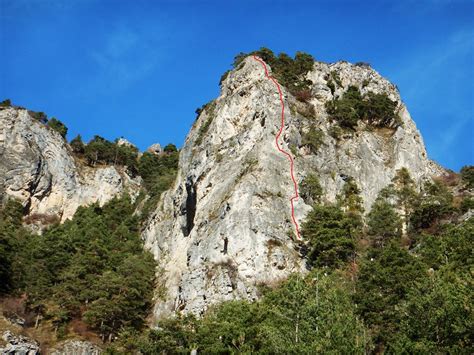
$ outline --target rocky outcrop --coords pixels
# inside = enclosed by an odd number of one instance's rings
[[[153,144],[149,147],[147,148],[147,152],[154,154],[159,155],[164,152],[160,144],[158,143],[154,143],[156,144]]]
[[[75,159],[70,148],[65,140],[56,132],[32,117],[27,110],[13,107],[0,108],[0,195],[14,197],[23,203],[28,214],[32,214],[44,216],[56,216],[62,221],[71,217],[79,206],[86,205],[97,201],[102,204],[124,191],[128,191],[133,195],[137,195],[140,185],[140,180],[129,177],[123,168],[108,166],[93,168],[85,166]]]
[[[277,281],[293,272],[306,270],[303,261],[295,250],[289,200],[293,193],[288,161],[275,147],[275,136],[280,124],[280,106],[278,94],[273,83],[265,77],[262,66],[249,56],[239,67],[228,75],[223,82],[220,96],[203,109],[187,138],[180,155],[179,172],[174,188],[165,193],[159,206],[149,220],[143,235],[147,247],[151,249],[164,272],[166,295],[156,302],[155,314],[158,318],[176,310],[200,314],[211,304],[236,298],[251,299],[258,297],[258,284]],[[348,176],[352,177],[361,189],[365,208],[369,210],[379,191],[390,183],[397,170],[403,167],[407,168],[417,183],[444,171],[428,159],[421,137],[395,87],[368,66],[357,66],[344,62],[333,64],[315,63],[314,68],[307,76],[312,82],[310,105],[299,102],[283,87],[286,115],[286,123],[280,144],[287,151],[293,149],[296,177],[299,183],[311,172],[317,175],[325,192],[324,200],[334,201]],[[397,128],[371,130],[361,127],[351,134],[344,134],[336,139],[330,134],[333,123],[329,121],[324,104],[346,90],[350,84],[357,86],[363,92],[385,93],[398,103],[398,111],[402,124]],[[315,154],[302,144],[302,138],[311,125],[322,131],[323,143]],[[300,198],[295,205],[296,217],[301,224],[311,207]],[[332,93],[328,80],[332,71],[339,75],[338,85]]]
[[[23,355],[35,355],[40,354],[40,350],[38,342],[29,338],[25,337],[21,335],[16,335],[9,331],[5,331],[2,336],[3,341],[5,342],[5,346],[0,346],[0,354],[4,355],[8,354]]]
[[[57,345],[52,349],[48,352],[52,355],[98,355],[102,353],[102,349],[98,346],[92,343],[87,341],[75,340],[67,340]]]

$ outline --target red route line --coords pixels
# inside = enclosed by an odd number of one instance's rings
[[[261,63],[265,71],[265,76],[269,79],[276,85],[279,95],[281,106],[281,125],[280,129],[275,138],[276,148],[282,153],[289,159],[290,163],[290,170],[291,178],[293,182],[295,195],[290,198],[291,210],[291,214],[293,222],[295,226],[298,241],[302,239],[301,238],[298,224],[295,217],[294,206],[294,201],[298,199],[298,186],[296,180],[294,176],[294,162],[292,156],[281,148],[278,141],[283,131],[284,123],[284,106],[283,95],[279,84],[275,78],[269,75],[267,67],[265,62],[257,56],[253,55],[253,59]]]

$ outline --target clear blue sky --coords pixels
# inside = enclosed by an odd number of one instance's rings
[[[473,164],[474,100],[474,1],[449,0],[417,1],[222,1],[82,0],[0,0],[0,99],[11,98],[14,103],[62,119],[70,129],[69,138],[81,133],[86,140],[96,133],[110,139],[123,136],[144,149],[153,142],[182,144],[195,118],[195,109],[218,95],[218,82],[222,73],[229,68],[235,54],[265,47],[291,54],[298,50],[309,52],[318,60],[330,62],[341,60],[370,62],[375,69],[399,86],[402,97],[423,135],[430,157],[447,167],[457,170],[463,165]]]

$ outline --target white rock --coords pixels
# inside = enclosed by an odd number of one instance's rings
[[[140,179],[133,179],[126,174],[123,168],[108,166],[96,168],[85,166],[75,159],[69,146],[60,135],[29,115],[27,110],[9,107],[0,110],[0,196],[4,194],[19,199],[30,213],[58,216],[62,222],[71,217],[79,206],[86,205],[97,201],[102,204],[126,190],[133,196],[138,194],[140,186]]]
[[[232,299],[256,299],[258,284],[283,279],[293,272],[305,272],[305,266],[288,234],[295,230],[291,222],[289,200],[293,193],[288,160],[275,148],[275,136],[280,124],[280,104],[276,86],[266,78],[260,64],[250,57],[244,60],[243,67],[230,73],[224,81],[213,110],[208,108],[201,113],[188,136],[180,155],[179,172],[174,187],[164,194],[162,201],[148,222],[143,234],[146,245],[153,253],[164,273],[166,296],[156,301],[155,316],[162,317],[176,310],[200,314],[211,304]],[[325,193],[324,200],[334,201],[344,185],[343,176],[352,176],[362,190],[365,208],[369,210],[379,191],[390,183],[398,168],[406,167],[417,183],[434,175],[444,173],[442,169],[428,159],[420,136],[395,87],[370,68],[353,66],[346,62],[331,64],[317,63],[307,77],[313,81],[314,105],[317,117],[306,119],[290,109],[290,103],[296,100],[283,88],[286,110],[283,148],[289,152],[288,142],[301,142],[301,133],[314,123],[325,133],[324,144],[316,154],[304,154],[305,148],[295,160],[295,173],[299,183],[309,173],[317,173]],[[352,136],[337,142],[327,133],[330,126],[324,106],[325,102],[333,98],[325,77],[332,69],[338,72],[344,87],[337,89],[336,94],[341,93],[350,85],[362,86],[363,80],[369,80],[369,85],[361,91],[384,92],[400,103],[399,108],[403,125],[390,134],[360,130]],[[301,199],[295,204],[295,212],[300,226],[311,207]],[[200,145],[195,144],[204,126],[208,126]]]

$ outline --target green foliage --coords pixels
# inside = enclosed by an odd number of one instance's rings
[[[245,57],[249,55],[256,55],[269,64],[276,79],[292,93],[295,95],[309,89],[312,82],[304,78],[304,75],[308,73],[313,68],[314,60],[312,56],[303,52],[296,52],[294,59],[284,53],[280,53],[277,57],[269,48],[262,48],[249,54],[241,53],[234,59],[234,68],[237,68]]]
[[[0,102],[0,107],[8,107],[12,106],[11,100],[10,99],[6,99]]]
[[[47,115],[44,112],[28,111],[28,114],[35,119],[41,122],[42,123],[46,124],[48,121]]]
[[[402,231],[402,223],[397,213],[391,203],[383,199],[379,198],[376,201],[367,217],[368,233],[372,238],[375,245],[382,248],[388,241],[401,237]]]
[[[67,133],[68,129],[61,121],[53,117],[47,122],[47,126],[59,133],[63,138],[66,138]]]
[[[355,314],[354,306],[351,302],[347,282],[340,276],[336,274],[327,275],[318,270],[304,278],[295,274],[276,289],[267,292],[260,301],[253,303],[242,301],[227,302],[212,308],[198,321],[191,317],[179,318],[158,322],[158,330],[152,331],[145,337],[138,341],[140,352],[144,354],[169,353],[188,353],[194,349],[204,354],[256,353],[273,354],[306,353],[304,354],[329,352],[340,353],[362,353],[370,348],[370,339],[365,336],[366,332],[362,323]]]
[[[355,257],[355,245],[358,225],[358,221],[348,216],[338,206],[314,206],[312,211],[308,215],[305,222],[302,227],[302,234],[308,245],[309,250],[307,256],[309,266],[316,266],[337,267],[341,265]]]
[[[99,163],[106,164],[110,164],[127,166],[132,173],[136,172],[138,152],[137,148],[127,145],[120,145],[115,142],[111,142],[102,137],[96,135],[85,147],[84,151],[84,155],[89,165],[94,166]]]
[[[71,140],[70,145],[74,153],[78,155],[83,155],[85,152],[85,146],[82,140],[82,139],[81,135],[77,135],[76,137]]]
[[[473,245],[474,241],[474,218],[472,218],[458,225],[449,225],[440,235],[423,235],[419,241],[420,255],[424,263],[435,270],[443,268],[450,268],[456,270],[460,270],[464,272],[469,272],[474,263]]]
[[[128,196],[112,200],[101,208],[96,204],[78,209],[73,219],[61,225],[57,225],[44,232],[42,236],[29,235],[25,238],[16,237],[15,257],[8,256],[14,269],[13,273],[20,276],[14,286],[17,291],[27,294],[28,307],[42,314],[58,326],[66,323],[73,318],[83,318],[92,329],[98,330],[104,337],[114,335],[123,327],[141,328],[151,304],[154,282],[155,264],[151,254],[144,251],[139,233],[138,220],[133,214],[134,208]],[[10,218],[2,214],[1,225]]]
[[[21,234],[25,232],[21,227],[23,206],[17,201],[10,199],[2,206],[0,206],[0,295],[12,290],[15,286],[15,279],[19,276],[15,274],[15,268],[16,256],[19,248],[18,241],[21,237]]]
[[[294,275],[279,288],[266,294],[261,303],[260,313],[263,319],[258,328],[258,338],[261,344],[258,350],[263,353],[281,354],[294,353],[312,354],[333,352],[342,354],[353,353],[362,353],[371,346],[365,335],[365,329],[362,323],[355,314],[354,306],[350,299],[347,283],[342,277],[334,273],[327,276],[319,270],[315,270],[306,278]]]
[[[164,148],[163,151],[166,153],[174,153],[178,152],[178,150],[176,146],[176,145],[169,143],[171,144],[167,144]]]
[[[307,133],[304,133],[302,139],[302,145],[307,146],[308,146],[313,153],[316,153],[321,145],[324,143],[324,133],[313,125],[311,125]]]
[[[221,77],[220,78],[219,83],[220,87],[222,84],[228,76],[229,75],[231,71],[229,70],[228,70],[224,72],[224,75],[223,73]]]
[[[462,181],[466,184],[467,187],[471,189],[474,188],[474,166],[470,165],[471,166],[465,166],[461,168],[460,173]]]
[[[465,213],[470,210],[474,210],[474,198],[468,197],[464,197],[460,205],[460,209],[462,213]]]
[[[319,178],[315,174],[309,173],[304,179],[301,184],[300,188],[300,192],[302,197],[307,204],[313,204],[321,202],[321,197],[323,193],[323,190],[320,184]]]
[[[359,121],[364,121],[374,127],[391,127],[400,125],[400,121],[396,112],[397,102],[390,100],[386,94],[376,94],[369,92],[364,98],[361,94],[358,88],[354,86],[350,86],[341,98],[326,102],[326,109],[330,118],[338,123],[342,128],[353,129],[358,125]]]
[[[343,87],[342,82],[339,76],[338,72],[334,71],[331,71],[330,73],[330,77],[338,86],[342,88]]]
[[[361,119],[369,123],[369,125],[376,127],[389,127],[396,126],[400,125],[401,121],[396,113],[397,103],[396,101],[392,101],[386,94],[376,94],[372,92],[368,92],[363,103],[362,110],[362,115]]]
[[[469,273],[457,274],[441,270],[423,279],[417,287],[409,290],[406,303],[403,308],[403,312],[407,315],[402,319],[400,326],[400,332],[396,335],[394,341],[388,345],[388,352],[399,353],[433,353],[458,354],[469,353],[473,348],[472,338],[473,312],[472,280]]]
[[[359,215],[364,212],[363,204],[363,200],[360,195],[361,191],[354,179],[351,177],[345,177],[345,183],[343,187],[342,193],[337,196],[338,204],[346,211],[355,215]]]
[[[340,126],[344,128],[348,128],[352,129],[356,127],[358,123],[362,116],[362,112],[363,100],[359,90],[354,86],[350,86],[340,99],[326,102],[326,109],[331,119],[335,120]]]
[[[422,263],[416,258],[393,241],[382,249],[372,250],[360,266],[354,299],[358,305],[357,309],[374,334],[376,342],[387,342],[399,329],[401,314],[399,309],[407,299],[409,291],[417,285],[415,284],[426,276]]]
[[[204,110],[207,114],[207,118],[205,122],[201,124],[201,127],[199,128],[198,135],[196,139],[195,144],[199,146],[202,142],[202,141],[215,117],[215,113],[214,112],[216,104],[215,100],[203,106],[203,108],[197,110],[198,116],[199,117]]]
[[[160,198],[162,192],[170,188],[176,177],[178,167],[179,153],[173,144],[168,144],[164,150],[165,154],[157,155],[147,152],[143,153],[138,162],[138,174],[142,177],[145,190],[149,196],[144,205],[141,212],[143,219],[147,218],[151,210],[156,207]]]
[[[441,219],[451,214],[455,211],[452,205],[453,197],[445,185],[438,181],[433,182],[428,182],[425,184],[417,202],[416,206],[410,216],[410,225],[413,232],[417,232],[423,229],[427,229],[431,227],[436,227],[439,223]]]

